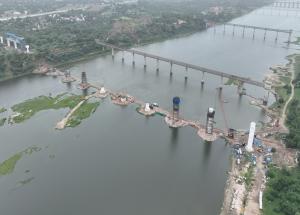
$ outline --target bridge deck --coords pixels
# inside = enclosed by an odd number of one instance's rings
[[[180,61],[167,58],[156,55],[151,54],[141,51],[134,49],[126,49],[118,47],[117,46],[96,40],[97,44],[98,44],[117,50],[139,55],[150,58],[157,59],[157,60],[167,62],[171,64],[182,66],[186,68],[188,68],[204,72],[210,74],[231,79],[237,80],[243,83],[248,83],[246,84],[254,85],[260,87],[264,87],[264,83],[247,78],[222,72],[216,70],[210,69],[195,65]]]
[[[230,23],[226,23],[225,25],[240,27],[250,28],[255,29],[263,30],[272,31],[284,33],[288,33],[288,34],[292,33],[292,30],[278,29],[266,27],[262,27],[247,25],[238,24]]]

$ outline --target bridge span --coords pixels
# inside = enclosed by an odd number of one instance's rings
[[[243,37],[245,34],[245,29],[253,29],[253,38],[254,40],[256,30],[263,30],[264,32],[264,41],[266,38],[267,31],[276,32],[276,36],[275,40],[277,41],[278,39],[278,35],[279,33],[283,33],[288,34],[288,43],[292,42],[291,41],[291,37],[293,32],[293,30],[289,29],[290,30],[284,29],[280,29],[265,27],[261,27],[257,26],[247,25],[231,23],[225,23],[224,26],[224,34],[225,32],[225,27],[228,26],[232,26],[233,28],[233,36],[235,32],[235,27],[238,27],[243,28]]]
[[[277,0],[279,1],[275,1],[272,5],[272,7],[288,8],[295,8],[300,9],[300,1],[286,0]]]
[[[185,68],[186,72],[186,74],[185,78],[187,79],[188,68],[189,69],[193,69],[202,72],[203,78],[205,73],[210,74],[221,77],[221,82],[223,82],[223,78],[229,78],[227,79],[235,80],[239,82],[239,88],[241,88],[243,84],[247,84],[252,85],[259,87],[265,88],[265,84],[262,82],[256,81],[249,78],[242,77],[211,69],[206,68],[188,63],[163,57],[156,55],[150,54],[143,51],[141,51],[134,49],[127,49],[123,48],[104,42],[102,42],[96,39],[96,43],[103,46],[104,47],[110,48],[112,51],[112,55],[114,58],[114,54],[115,50],[122,51],[122,60],[124,63],[124,52],[128,52],[132,54],[133,58],[133,66],[135,63],[134,56],[137,55],[143,56],[145,61],[144,67],[146,67],[146,58],[151,58],[157,60],[157,72],[159,69],[159,61],[170,63],[170,75],[172,75],[172,66],[175,65],[181,66]],[[201,83],[204,84],[204,80],[202,79]]]

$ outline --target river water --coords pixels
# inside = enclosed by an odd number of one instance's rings
[[[92,116],[77,127],[59,132],[53,129],[56,123],[66,114],[67,110],[40,112],[28,121],[18,125],[6,125],[0,128],[0,162],[33,145],[40,147],[42,151],[24,155],[17,164],[13,173],[0,177],[0,212],[5,215],[33,215],[37,214],[50,215],[80,214],[131,215],[167,215],[198,214],[213,215],[218,214],[221,208],[230,160],[230,147],[222,140],[218,140],[211,144],[204,143],[192,128],[170,129],[161,117],[146,118],[136,112],[134,105],[124,108],[112,105],[107,98]],[[173,67],[173,77],[169,77],[169,64],[160,63],[160,72],[156,73],[156,62],[149,60],[147,70],[143,70],[143,57],[136,57],[136,68],[131,67],[132,56],[126,55],[124,64],[121,63],[121,55],[117,54],[114,60],[109,56],[100,57],[75,65],[70,69],[73,75],[79,76],[82,71],[87,72],[88,80],[93,83],[106,86],[116,91],[125,91],[145,101],[156,102],[166,108],[171,108],[171,100],[173,96],[180,96],[182,100],[180,114],[184,117],[204,122],[207,107],[216,107],[216,126],[222,128],[226,126],[217,96],[216,89],[220,83],[220,78],[206,75],[204,89],[201,88],[202,74],[196,71],[188,71],[188,81],[184,81],[184,68]],[[279,35],[278,43],[274,42],[275,34],[268,32],[266,41],[263,40],[263,32],[258,31],[253,41],[252,31],[248,29],[243,39],[241,29],[236,28],[232,37],[232,28],[228,27],[224,36],[222,26],[218,26],[215,33],[213,29],[181,38],[168,40],[137,48],[155,54],[262,81],[269,67],[273,65],[286,63],[285,57],[297,51],[297,46],[286,45],[287,35]],[[0,105],[7,107],[38,95],[58,94],[66,91],[80,93],[75,84],[70,86],[63,85],[58,78],[33,76],[29,76],[6,82],[0,84]],[[251,121],[266,121],[264,113],[257,108],[249,105],[249,99],[237,97],[237,88],[226,86],[223,90],[223,97],[229,103],[224,103],[224,111],[228,126],[239,129],[247,129]],[[300,30],[299,19],[292,11],[275,15],[264,8],[234,20],[231,22],[257,26]],[[265,95],[264,90],[245,85],[249,94],[261,97]],[[29,183],[22,185],[21,181],[32,179]]]

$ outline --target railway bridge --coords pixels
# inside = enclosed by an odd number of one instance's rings
[[[283,1],[285,0],[278,0],[280,1],[275,1],[272,5],[272,7],[288,8],[295,8],[300,9],[300,1],[287,0]]]
[[[266,40],[267,32],[275,32],[276,34],[275,41],[279,40],[278,39],[278,34],[281,33],[288,34],[288,38],[287,42],[289,43],[291,42],[291,38],[292,36],[293,30],[289,29],[290,30],[284,29],[279,29],[267,27],[263,27],[248,25],[239,24],[231,23],[225,23],[223,32],[224,34],[226,30],[226,26],[232,26],[232,35],[236,34],[235,33],[235,29],[238,28],[242,28],[243,30],[242,35],[244,38],[245,34],[245,30],[248,29],[252,29],[253,31],[253,40],[255,37],[256,30],[260,30],[264,31],[264,40]]]
[[[173,65],[175,65],[180,66],[185,68],[185,78],[187,81],[188,75],[188,70],[191,69],[201,72],[202,72],[202,76],[201,85],[204,85],[204,75],[207,74],[218,76],[221,78],[221,82],[220,91],[222,88],[223,82],[223,78],[227,78],[234,81],[238,82],[238,90],[239,94],[242,94],[243,85],[246,84],[252,85],[263,88],[267,89],[267,87],[265,83],[248,78],[219,71],[203,67],[180,61],[152,54],[142,51],[134,49],[129,49],[123,48],[104,42],[102,42],[96,39],[96,43],[103,46],[103,48],[107,48],[111,49],[111,54],[114,59],[115,51],[121,51],[122,53],[122,62],[124,62],[124,54],[125,52],[133,54],[132,55],[132,64],[135,65],[135,56],[138,55],[144,57],[144,66],[146,69],[147,65],[147,60],[145,59],[150,58],[156,60],[157,64],[156,66],[156,70],[159,71],[159,63],[160,61],[169,63],[170,65],[170,76],[172,76],[172,71]]]

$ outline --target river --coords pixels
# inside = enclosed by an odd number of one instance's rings
[[[192,128],[170,129],[164,122],[163,118],[157,116],[148,118],[136,113],[135,106],[130,106],[125,108],[113,105],[107,98],[92,116],[77,127],[59,132],[54,130],[55,124],[66,114],[67,110],[41,112],[22,124],[14,125],[6,125],[0,128],[0,162],[33,145],[40,147],[41,151],[24,155],[17,164],[13,173],[0,177],[0,212],[5,215],[32,215],[37,214],[50,215],[81,214],[126,215],[186,215],[214,215],[219,213],[222,205],[227,175],[230,165],[230,147],[221,139],[210,144],[203,142]],[[218,100],[216,88],[220,83],[220,78],[206,75],[204,89],[201,88],[202,73],[190,70],[188,80],[184,81],[184,68],[173,67],[173,77],[169,77],[169,64],[160,63],[160,72],[156,73],[156,62],[149,60],[147,70],[143,69],[143,57],[136,57],[136,65],[134,69],[131,64],[132,56],[126,55],[124,64],[121,63],[121,56],[119,52],[113,61],[109,55],[76,64],[70,68],[72,74],[79,77],[82,71],[87,72],[88,81],[99,85],[103,84],[114,91],[125,91],[145,101],[156,102],[166,108],[171,108],[171,100],[173,96],[180,96],[182,100],[180,115],[190,119],[205,121],[207,107],[216,107],[216,127],[225,128],[225,122]],[[223,35],[223,26],[218,26],[215,33],[212,29],[181,38],[164,41],[136,48],[155,54],[262,81],[270,66],[286,63],[285,57],[297,51],[297,46],[286,44],[287,35],[279,35],[279,41],[275,43],[275,33],[268,33],[266,41],[262,40],[264,32],[257,31],[254,41],[252,37],[252,31],[248,30],[243,38],[241,29],[236,28],[234,38],[230,26]],[[58,94],[66,91],[70,92],[81,93],[74,84],[70,86],[63,85],[58,78],[34,76],[28,76],[0,84],[0,102],[2,106],[9,107],[24,100],[40,95]],[[263,121],[267,118],[260,109],[249,105],[249,99],[238,97],[236,87],[225,86],[223,90],[224,99],[229,103],[224,103],[224,110],[228,126],[239,129],[247,129],[251,121]],[[296,30],[298,35],[300,28],[299,19],[293,11],[279,14],[268,13],[269,9],[263,8],[231,21],[235,23]],[[249,94],[261,97],[265,95],[264,90],[245,85]],[[30,179],[29,183],[22,185],[22,181]]]

